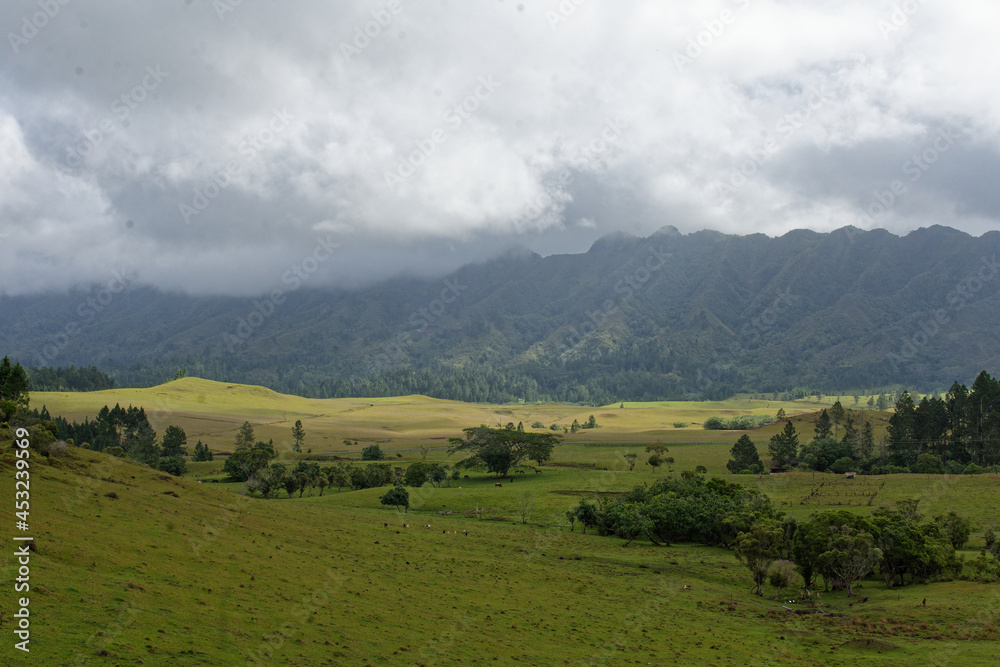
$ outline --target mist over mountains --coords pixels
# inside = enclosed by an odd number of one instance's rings
[[[684,235],[669,226],[644,239],[619,233],[601,238],[585,253],[543,257],[523,248],[435,279],[398,277],[358,291],[315,289],[293,274],[259,298],[193,296],[136,285],[124,274],[86,292],[0,298],[0,345],[11,358],[28,366],[97,365],[127,386],[159,383],[183,367],[190,374],[212,379],[261,384],[282,391],[317,396],[421,394],[465,400],[557,400],[597,403],[630,400],[721,397],[739,391],[772,392],[804,387],[830,392],[900,384],[925,391],[944,390],[954,381],[969,383],[982,368],[995,374],[1000,364],[1000,231],[977,237],[936,225],[900,237],[882,230],[793,231],[775,239],[759,234],[740,236],[707,231]]]

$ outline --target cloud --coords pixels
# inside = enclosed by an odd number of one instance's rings
[[[899,232],[938,222],[977,233],[996,227],[1000,209],[990,175],[998,161],[1000,95],[993,34],[1000,8],[988,2],[914,3],[908,14],[890,4],[827,0],[797,7],[773,0],[727,0],[703,5],[639,1],[619,3],[373,2],[232,3],[193,0],[153,5],[102,3],[53,3],[48,15],[36,1],[12,2],[0,25],[9,52],[0,65],[0,176],[0,292],[29,293],[106,280],[111,270],[133,270],[139,282],[194,292],[248,294],[266,290],[322,236],[336,235],[345,256],[316,272],[316,284],[355,285],[398,273],[441,271],[519,243],[542,253],[584,251],[599,235],[619,231],[645,235],[669,223],[686,233],[706,227],[728,232],[778,234],[799,227],[826,230],[863,221]],[[859,217],[941,128],[957,128],[962,135],[894,204],[868,221]]]

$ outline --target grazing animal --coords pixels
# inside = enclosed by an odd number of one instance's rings
[[[541,472],[542,471],[534,467],[534,471],[536,474],[540,474]]]
[[[464,479],[469,479],[469,475],[464,475]]]
[[[426,525],[427,528],[431,528],[431,525],[429,524]]]
[[[495,485],[495,487],[501,487],[502,489],[502,484],[500,482],[496,482]]]
[[[386,523],[384,523],[384,527],[388,527],[388,524]]]
[[[463,530],[463,534],[467,536],[468,534],[467,530]]]

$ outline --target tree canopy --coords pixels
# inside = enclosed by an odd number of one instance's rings
[[[545,460],[549,458],[553,449],[560,439],[559,434],[520,432],[513,429],[495,429],[483,425],[464,429],[465,438],[450,438],[449,455],[459,453],[466,454],[466,458],[457,464],[462,467],[473,468],[483,468],[500,476],[506,475],[510,469],[516,466],[526,459],[537,460]]]

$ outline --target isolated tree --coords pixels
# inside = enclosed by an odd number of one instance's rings
[[[450,438],[449,454],[464,453],[468,456],[457,465],[467,468],[485,467],[487,471],[496,473],[500,476],[506,476],[510,468],[517,466],[524,459],[534,460],[540,465],[551,456],[551,452],[559,440],[558,434],[518,432],[514,429],[494,429],[484,426],[464,429],[465,438]]]
[[[427,456],[429,453],[430,449],[428,446],[424,445],[420,445],[419,447],[419,451],[423,460],[426,460]]]
[[[520,516],[522,524],[525,524],[530,516],[535,506],[535,496],[533,492],[529,491],[525,491],[517,496],[516,501],[517,509]]]
[[[586,423],[585,422],[584,428],[591,429],[597,428],[599,426],[594,415],[590,415]]]
[[[780,467],[792,464],[798,455],[798,437],[794,426],[791,421],[787,421],[782,432],[771,437],[768,446],[770,456],[773,462]]]
[[[366,447],[362,450],[361,457],[362,461],[380,461],[385,459],[385,454],[377,444],[373,444]]]
[[[247,421],[245,421],[239,430],[235,438],[234,447],[235,451],[253,448],[255,440],[254,430],[251,424]]]
[[[867,402],[867,405],[869,409],[870,410],[874,409],[875,405],[875,400],[874,396],[870,396]]]
[[[628,453],[624,455],[629,471],[634,470],[638,456],[634,453]]]
[[[648,445],[644,448],[646,452],[652,452],[658,454],[662,456],[665,452],[669,451],[667,447],[660,442],[656,442]]]
[[[785,410],[783,408],[779,408],[776,415],[776,421],[781,421],[785,420],[786,416]]]
[[[181,427],[171,425],[166,427],[164,435],[162,439],[161,452],[163,457],[179,457],[187,455],[185,446],[187,441],[185,432]]]
[[[761,461],[756,447],[748,435],[743,434],[736,442],[731,451],[731,459],[727,464],[727,469],[734,474],[738,474],[748,470],[759,473],[763,471],[763,465]]]
[[[403,487],[397,485],[380,497],[380,501],[383,505],[394,506],[397,510],[401,507],[404,508],[404,512],[408,512],[409,504],[409,495],[407,490]]]
[[[575,433],[582,428],[578,421],[575,418],[570,428],[570,433]]]
[[[516,431],[523,433],[525,429],[524,430],[523,422],[519,421],[517,427]]]
[[[566,518],[570,521],[571,527],[571,532],[574,532],[575,524],[576,519],[577,521],[577,515],[575,510],[568,510],[565,514]]]
[[[734,550],[735,556],[750,572],[756,587],[754,592],[758,595],[762,595],[762,586],[767,577],[769,569],[779,554],[783,539],[783,531],[779,523],[772,520],[766,520],[755,523],[749,531],[740,533],[737,537]]]
[[[294,442],[292,450],[295,452],[301,452],[301,447],[306,434],[303,428],[301,420],[296,420],[292,429],[292,435]]]
[[[815,439],[825,439],[831,437],[831,419],[826,409],[823,409],[817,421],[815,428]]]
[[[652,466],[655,472],[664,462],[664,458],[658,453],[654,453],[650,455],[647,461],[648,465]]]
[[[776,590],[776,597],[780,598],[783,589],[791,585],[795,577],[795,565],[791,561],[785,560],[778,560],[773,563],[768,572],[768,581]]]

